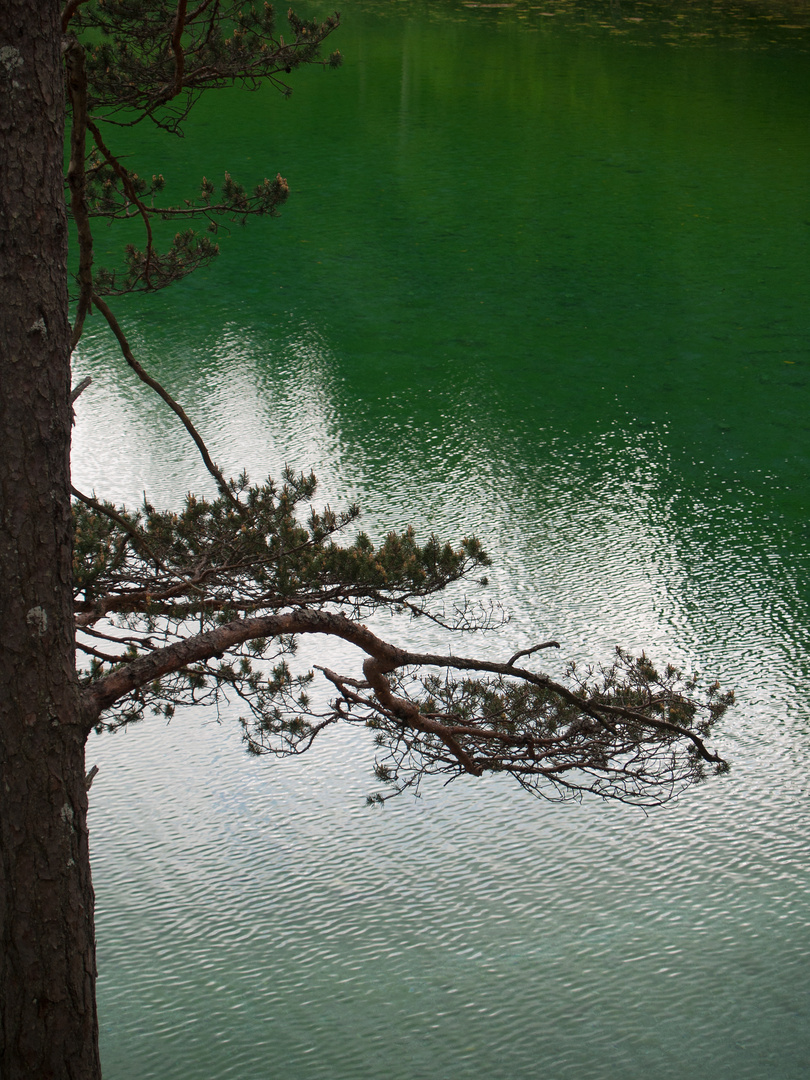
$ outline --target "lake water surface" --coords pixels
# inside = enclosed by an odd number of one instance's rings
[[[708,672],[739,695],[718,742],[734,769],[649,816],[623,806],[542,804],[497,779],[430,785],[375,812],[363,804],[374,785],[370,740],[361,732],[332,732],[307,758],[273,763],[244,756],[233,717],[191,712],[90,742],[88,764],[99,763],[90,816],[97,896],[102,1054],[107,1080],[328,1080],[558,1080],[802,1080],[810,1074],[810,729],[808,471],[810,439],[810,21],[807,5],[519,2],[505,5],[346,1],[341,32],[342,70],[303,72],[291,98],[231,91],[203,98],[182,142],[137,129],[138,172],[163,172],[179,197],[202,176],[287,176],[293,195],[280,220],[234,231],[215,265],[167,293],[118,304],[139,358],[185,403],[225,470],[277,475],[285,463],[318,473],[325,501],[360,500],[372,535],[409,523],[452,539],[476,531],[495,563],[483,600],[500,600],[512,621],[477,647],[500,657],[550,636],[562,642],[560,659],[607,659],[617,643]],[[113,341],[93,319],[75,367],[95,380],[79,402],[74,451],[75,484],[121,501],[165,504],[210,485],[189,444],[116,358]],[[381,619],[383,630],[420,646],[437,643],[428,628]],[[330,646],[330,665],[358,663],[349,651]]]

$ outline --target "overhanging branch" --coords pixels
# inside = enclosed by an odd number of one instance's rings
[[[380,705],[408,726],[439,737],[468,772],[480,775],[481,769],[458,741],[464,726],[436,723],[411,701],[393,694],[387,676],[396,670],[410,667],[427,668],[502,676],[546,691],[573,707],[581,715],[612,731],[613,723],[630,724],[689,742],[700,759],[722,765],[724,759],[708,750],[699,734],[684,726],[624,705],[586,698],[545,675],[515,667],[511,659],[506,663],[438,654],[420,653],[402,649],[378,637],[365,627],[338,613],[300,608],[288,612],[238,620],[156,650],[129,663],[86,688],[84,693],[90,714],[96,718],[119,699],[167,675],[224,654],[249,640],[275,638],[285,635],[322,634],[336,637],[353,644],[368,656],[362,670]],[[487,734],[481,727],[475,727],[476,738]]]

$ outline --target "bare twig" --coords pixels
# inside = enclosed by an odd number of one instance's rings
[[[508,668],[512,667],[517,660],[521,657],[530,655],[540,650],[550,648],[560,648],[558,641],[548,641],[517,652],[508,660],[505,666]]]
[[[71,391],[70,400],[72,405],[78,398],[92,383],[92,377],[87,376],[79,382]]]
[[[93,292],[92,302],[106,319],[118,341],[124,357],[129,365],[142,381],[157,393],[179,418],[196,445],[208,471],[216,481],[220,491],[233,505],[238,506],[239,502],[232,493],[222,473],[213,461],[201,436],[181,406],[165,389],[157,380],[150,376],[135,358],[127,339],[115,316],[104,300]]]

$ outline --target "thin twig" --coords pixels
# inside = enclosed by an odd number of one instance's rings
[[[519,658],[530,655],[539,650],[550,648],[560,648],[558,641],[548,641],[517,652],[508,660],[505,666],[508,668],[513,666]]]
[[[148,374],[135,358],[121,327],[108,305],[94,292],[92,296],[92,302],[106,319],[118,341],[124,357],[129,365],[142,381],[157,393],[179,418],[196,445],[207,469],[216,481],[220,491],[235,506],[241,505],[230,489],[223,475],[212,459],[202,438],[182,407],[164,388],[158,381]]]
[[[149,210],[138,196],[129,173],[106,145],[99,129],[91,119],[86,119],[87,128],[92,134],[96,144],[103,155],[122,182],[126,196],[135,204],[143,220],[147,236],[146,255],[144,270],[144,276],[147,286],[151,285],[150,278],[150,269],[154,250],[152,229]]]
[[[83,380],[72,389],[70,397],[70,403],[73,404],[84,391],[86,389],[91,385],[93,379],[89,376],[86,376]]]

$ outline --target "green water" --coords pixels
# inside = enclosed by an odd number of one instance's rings
[[[397,1078],[804,1078],[810,1067],[808,840],[808,365],[810,361],[810,88],[806,5],[524,4],[504,7],[352,1],[343,7],[343,70],[305,73],[290,100],[236,91],[203,99],[182,142],[138,132],[139,172],[162,171],[178,192],[202,174],[252,180],[281,171],[293,190],[281,220],[234,232],[214,266],[168,293],[119,305],[141,359],[181,397],[227,469],[316,468],[328,500],[360,499],[372,533],[410,521],[453,537],[475,529],[495,559],[492,590],[513,619],[485,648],[506,655],[538,638],[559,637],[566,657],[606,657],[617,642],[700,667],[736,687],[740,701],[722,737],[735,771],[647,819],[625,808],[540,806],[497,782],[431,789],[378,815],[363,809],[372,756],[362,735],[334,738],[310,760],[270,768],[242,757],[234,731],[203,714],[93,743],[89,754],[103,767],[93,790],[103,1052],[108,1077]],[[208,486],[204,472],[162,412],[115,363],[111,341],[93,324],[76,365],[96,380],[81,400],[74,458],[77,485],[133,502],[145,488],[159,502]],[[428,644],[429,630],[383,624],[386,630]]]

